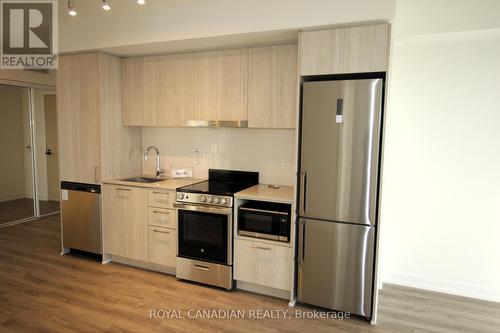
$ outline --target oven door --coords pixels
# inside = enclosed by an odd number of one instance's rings
[[[232,265],[232,239],[231,235],[232,229],[232,208],[211,207],[200,205],[189,205],[177,203],[173,205],[178,209],[178,255],[181,257]]]

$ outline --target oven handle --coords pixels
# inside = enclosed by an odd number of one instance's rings
[[[287,212],[275,211],[269,210],[259,209],[244,207],[239,207],[239,210],[246,211],[257,212],[268,213],[272,214],[288,216],[289,215]]]
[[[210,207],[202,205],[189,205],[178,203],[174,203],[173,205],[175,209],[176,208],[189,211],[194,211],[210,213],[218,214],[223,215],[229,215],[233,212],[231,208],[219,207]]]

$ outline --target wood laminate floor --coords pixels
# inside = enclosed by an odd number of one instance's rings
[[[22,199],[10,200],[11,201],[0,202],[0,225],[4,223],[20,220],[32,217],[34,216],[34,203],[33,199],[25,198],[20,198]],[[40,200],[40,214],[44,215],[52,213],[59,211],[59,202],[55,201],[46,201]]]
[[[279,332],[352,332],[395,333],[418,332],[500,332],[500,304],[394,286],[385,286],[380,299],[379,325],[372,326],[360,319],[297,319],[292,315],[290,319],[212,319],[150,319],[150,309],[180,310],[181,315],[187,316],[190,309],[227,309],[258,310],[311,311],[301,306],[289,308],[286,301],[236,290],[231,292],[178,281],[174,277],[111,263],[104,266],[94,259],[73,255],[60,256],[59,215],[54,215],[34,221],[0,229],[0,332],[262,332],[266,333]]]

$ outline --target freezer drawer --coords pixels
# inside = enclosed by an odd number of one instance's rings
[[[301,219],[299,226],[299,267],[298,298],[300,302],[340,311],[348,312],[371,318],[371,312],[374,262],[374,253],[375,227],[306,219]]]

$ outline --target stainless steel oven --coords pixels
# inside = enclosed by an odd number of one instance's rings
[[[178,210],[178,255],[176,263],[176,278],[210,284],[232,290],[232,227],[233,223],[232,212],[232,207],[220,207],[204,205],[175,203],[174,205]]]
[[[287,204],[265,202],[253,201],[249,201],[238,208],[238,234],[244,236],[287,242],[290,242],[290,224],[291,206]]]

